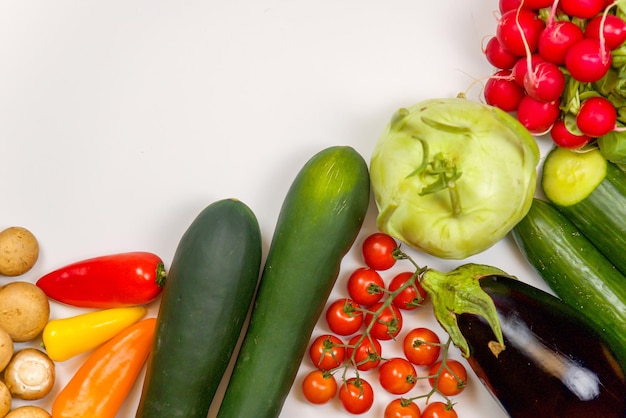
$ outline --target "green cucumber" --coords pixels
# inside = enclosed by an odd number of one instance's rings
[[[547,199],[555,205],[622,273],[626,275],[626,173],[612,163],[606,161],[599,150],[576,152],[562,148],[554,148],[547,156],[543,167],[542,186]]]
[[[577,229],[575,225],[549,202],[535,198],[528,213],[514,228],[512,232],[514,240],[521,252],[558,297],[577,311],[583,319],[604,335],[614,349],[614,354],[619,357],[622,364],[626,366],[626,277]]]
[[[354,149],[344,146],[325,148],[312,157],[299,172],[291,186],[282,205],[263,271],[249,325],[218,413],[218,418],[235,418],[244,417],[265,418],[278,416],[294,381],[314,328],[338,276],[341,260],[352,245],[361,227],[368,208],[370,187],[368,170],[365,161]]]
[[[167,417],[206,418],[210,405],[234,351],[253,299],[261,267],[262,246],[259,225],[252,211],[242,201],[226,199],[209,204],[195,219],[181,238],[172,261],[159,309],[155,339],[148,363],[144,384],[136,417],[151,418]]]

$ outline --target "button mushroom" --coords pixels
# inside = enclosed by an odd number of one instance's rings
[[[34,400],[43,398],[50,392],[54,384],[55,378],[55,366],[53,361],[43,352],[34,348],[26,348],[21,350],[17,351],[7,366],[4,373],[5,383],[11,393],[15,398],[27,400]]]
[[[0,381],[0,417],[4,417],[10,410],[12,405],[12,397],[10,392],[8,388],[4,383]]]
[[[28,230],[22,227],[17,227],[8,228],[0,232],[0,275],[9,276],[18,276],[27,272],[33,267],[37,260],[39,255],[39,246],[36,237]]]
[[[26,405],[17,408],[13,410],[7,415],[3,418],[50,418],[51,416],[46,410],[40,407],[32,405]]]
[[[32,340],[40,334],[48,321],[50,313],[50,308],[49,301],[45,293],[38,287],[32,283],[24,281],[14,281],[8,283],[0,288],[0,327],[7,331],[14,342],[23,342]]]
[[[5,368],[11,359],[14,353],[14,343],[10,335],[4,329],[0,327],[0,372]]]

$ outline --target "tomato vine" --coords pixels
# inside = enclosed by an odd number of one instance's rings
[[[463,391],[467,383],[467,373],[464,364],[450,358],[449,352],[454,340],[450,337],[442,344],[434,332],[426,328],[416,328],[407,333],[405,338],[415,331],[410,342],[404,342],[404,350],[414,350],[413,356],[387,358],[383,355],[381,341],[397,339],[404,325],[403,316],[423,305],[428,295],[421,286],[422,277],[429,269],[418,265],[392,238],[385,234],[376,233],[367,237],[363,244],[362,254],[367,268],[361,266],[349,276],[348,287],[350,298],[339,298],[329,304],[326,319],[330,329],[343,330],[356,317],[363,318],[361,326],[341,335],[325,334],[312,339],[310,350],[313,365],[323,372],[324,379],[332,379],[332,383],[322,379],[322,375],[315,375],[322,394],[316,397],[314,386],[302,387],[306,398],[315,399],[318,404],[320,399],[330,400],[328,387],[339,381],[339,400],[347,412],[360,414],[366,412],[373,404],[374,392],[364,373],[377,368],[381,385],[389,393],[402,396],[394,401],[394,407],[412,407],[418,399],[428,404],[434,395],[438,395],[449,410],[453,410],[455,403],[453,397]],[[397,261],[405,261],[411,264],[412,268],[393,277],[394,285],[387,285],[378,277],[381,270],[389,269]],[[419,380],[428,381],[431,389],[414,395],[413,388]],[[362,305],[352,300],[371,301]],[[371,266],[382,266],[379,271]],[[346,343],[341,337],[349,338]]]

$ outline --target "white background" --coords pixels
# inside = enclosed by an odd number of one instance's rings
[[[169,264],[179,239],[193,218],[207,205],[222,198],[237,197],[251,207],[260,222],[266,252],[284,195],[300,167],[315,153],[331,145],[351,145],[368,160],[380,133],[396,108],[434,97],[450,97],[464,91],[471,99],[480,100],[481,83],[492,71],[480,48],[495,31],[498,1],[414,0],[290,0],[168,1],[158,0],[62,1],[2,0],[0,8],[0,229],[19,224],[32,230],[40,240],[41,254],[36,267],[20,279],[34,282],[42,274],[78,259],[119,252],[141,250],[156,252]],[[470,261],[489,263],[545,289],[508,238]],[[460,418],[506,417],[472,372],[466,392],[456,398]],[[299,390],[300,379],[312,367],[306,360],[280,417],[346,417],[337,401],[323,407],[307,405]],[[59,365],[55,391],[40,404],[47,407],[85,357],[79,356]],[[408,326],[432,326],[443,336],[428,307],[407,318]],[[357,251],[347,256],[333,296],[340,294],[350,270],[361,265]],[[141,387],[139,381],[118,417],[133,417]],[[378,400],[367,416],[380,417],[389,397],[378,387],[373,373]],[[417,254],[418,262],[443,270],[456,267],[461,262],[434,260]],[[375,230],[373,204],[358,242]],[[52,303],[52,318],[80,312]],[[153,303],[149,314],[156,315],[157,303]],[[322,323],[314,333],[327,331]],[[455,348],[452,357],[461,358]]]

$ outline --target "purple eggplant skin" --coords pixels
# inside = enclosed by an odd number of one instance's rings
[[[460,314],[457,319],[459,327],[470,348],[468,362],[476,374],[512,418],[544,417],[557,418],[626,418],[626,393],[625,366],[619,363],[612,348],[604,341],[601,335],[580,319],[573,310],[559,299],[541,290],[517,280],[502,276],[487,276],[480,279],[480,287],[494,300],[504,337],[505,349],[498,353],[499,345],[490,327],[483,318],[472,314]]]

